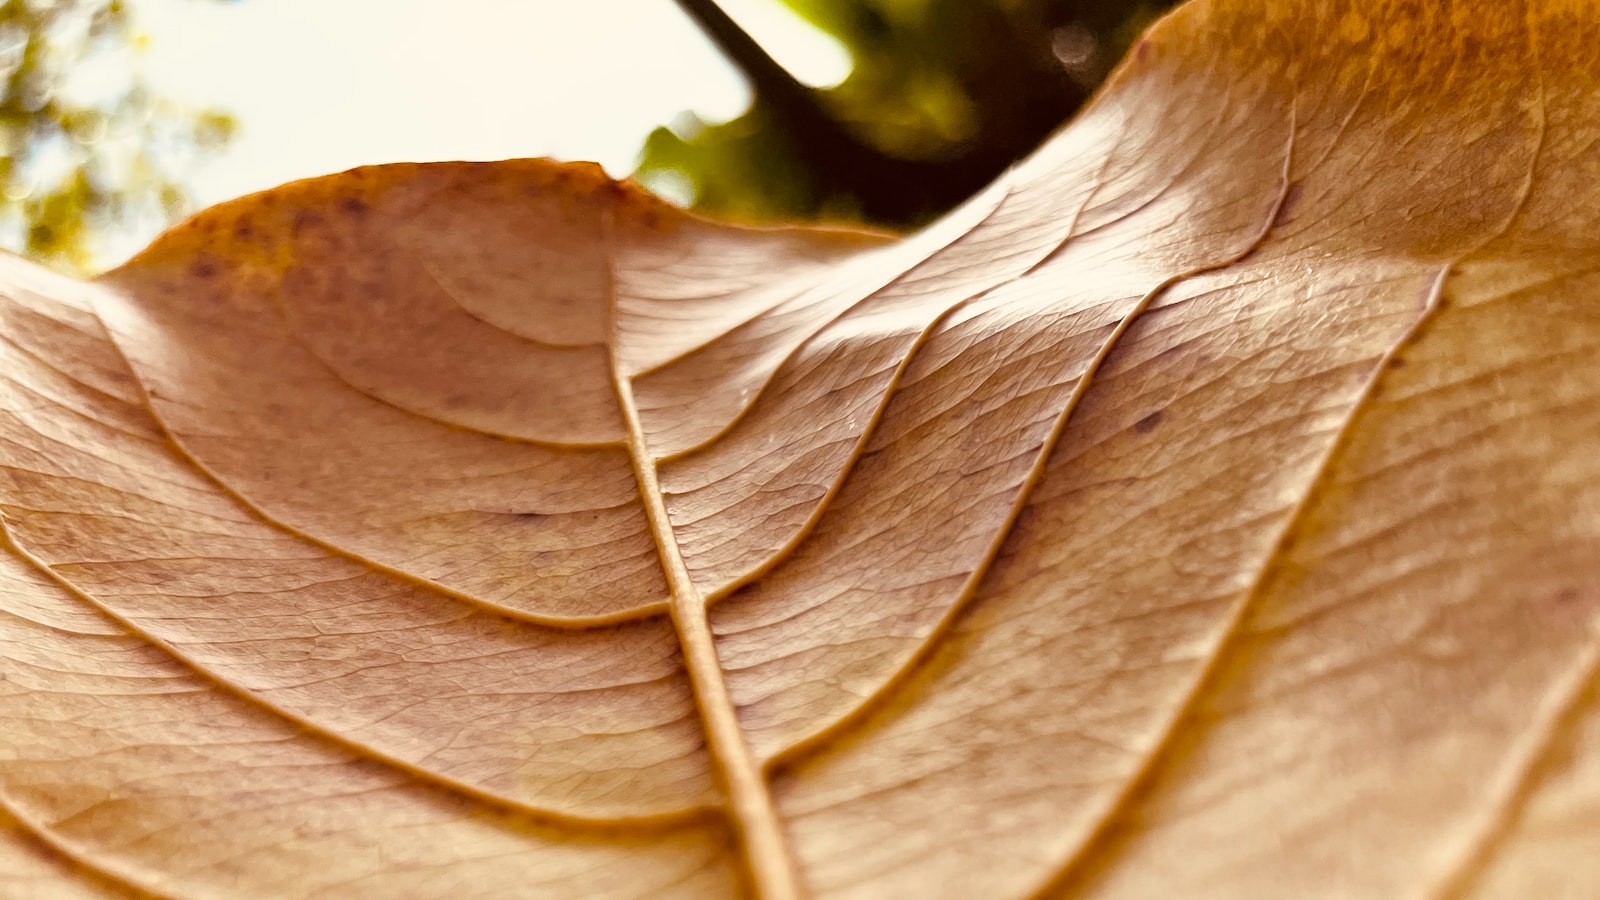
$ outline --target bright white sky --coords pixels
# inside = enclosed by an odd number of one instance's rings
[[[740,114],[750,100],[744,83],[670,0],[243,0],[231,4],[193,0],[138,0],[130,6],[150,39],[144,65],[157,90],[175,98],[228,110],[238,118],[241,130],[227,154],[194,173],[191,186],[197,205],[203,206],[290,180],[377,162],[548,156],[599,161],[616,176],[627,175],[648,131],[690,109],[711,121]],[[841,81],[850,67],[846,51],[773,0],[724,0],[723,7],[802,80],[822,85]]]

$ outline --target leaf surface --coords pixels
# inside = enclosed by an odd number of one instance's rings
[[[936,226],[903,241],[823,229],[754,230],[696,220],[590,168],[537,161],[385,166],[290,185],[202,213],[96,284],[76,284],[8,259],[0,273],[0,892],[28,896],[795,896],[1591,896],[1600,877],[1584,851],[1600,820],[1596,619],[1600,598],[1600,407],[1598,6],[1584,0],[1513,3],[1201,2],[1173,14],[1138,43],[1102,98],[1034,157]]]

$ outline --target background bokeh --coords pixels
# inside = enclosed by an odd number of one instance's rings
[[[87,271],[117,263],[185,212],[286,181],[374,162],[536,156],[598,160],[619,177],[632,174],[665,196],[711,213],[753,221],[821,220],[914,228],[968,196],[1069,118],[1168,0],[584,0],[451,0],[0,0],[0,245],[68,270]]]

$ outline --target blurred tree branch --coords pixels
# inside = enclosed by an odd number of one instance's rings
[[[646,145],[639,173],[648,181],[654,172],[674,169],[689,177],[698,191],[697,204],[708,211],[750,219],[822,218],[859,220],[897,227],[920,225],[970,196],[1059,127],[1082,104],[1132,37],[1173,0],[928,0],[914,5],[890,0],[783,0],[795,11],[836,36],[853,52],[856,69],[841,86],[824,91],[804,86],[759,46],[714,0],[677,0],[678,4],[750,83],[756,100],[750,112],[730,124],[689,127],[685,135],[659,128]]]
[[[949,177],[940,164],[927,164],[893,158],[859,138],[827,109],[817,92],[804,85],[778,63],[713,0],[675,0],[682,9],[744,75],[798,156],[840,187],[858,194],[873,218],[899,218],[919,203],[914,192],[927,189],[923,179]]]

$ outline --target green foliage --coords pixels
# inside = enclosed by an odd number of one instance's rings
[[[729,54],[755,85],[756,101],[746,115],[724,124],[706,124],[690,115],[674,127],[657,129],[646,142],[637,176],[647,183],[673,170],[691,182],[697,209],[751,221],[806,219],[910,227],[927,221],[963,200],[1041,142],[1079,108],[1134,39],[1173,0],[783,0],[797,13],[840,40],[854,57],[854,70],[842,84],[801,102],[735,53]],[[798,108],[808,102],[821,109],[839,134]]]
[[[0,0],[0,244],[61,268],[81,270],[91,265],[102,237],[114,229],[153,219],[166,222],[185,212],[188,202],[178,176],[198,155],[218,150],[234,133],[234,120],[216,111],[191,109],[153,94],[132,63],[141,43],[124,0]]]

